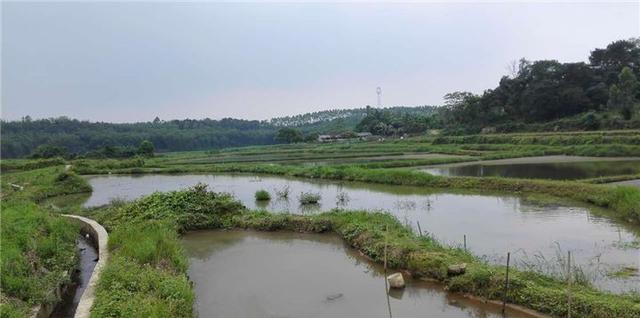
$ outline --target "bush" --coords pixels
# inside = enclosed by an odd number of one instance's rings
[[[268,191],[264,190],[257,190],[255,194],[255,199],[258,201],[269,201],[271,198],[270,194]]]
[[[320,201],[321,197],[320,194],[308,192],[302,192],[300,195],[299,200],[300,204],[305,205],[312,204],[316,204]]]

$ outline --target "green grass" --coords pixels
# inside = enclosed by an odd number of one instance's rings
[[[1,245],[2,257],[0,261],[3,305],[0,309],[3,316],[26,316],[29,309],[38,304],[53,304],[59,300],[53,292],[60,285],[69,281],[70,277],[67,273],[75,267],[77,260],[75,243],[79,230],[74,224],[61,216],[50,214],[33,203],[18,203],[4,204],[1,211],[2,226]]]
[[[44,159],[4,159],[0,161],[0,169],[3,173],[14,171],[23,171],[55,166],[63,165],[66,161],[62,158],[58,158]]]
[[[103,272],[97,288],[96,301],[92,311],[92,316],[97,317],[192,317],[194,294],[186,275],[187,265],[187,260],[180,244],[176,230],[166,222],[149,221],[144,223],[130,224],[126,223],[113,229],[110,234],[109,245],[111,257]]]
[[[91,188],[87,181],[83,178],[77,175],[72,171],[65,171],[64,167],[58,166],[4,174],[3,173],[1,185],[3,196],[3,203],[20,201],[23,202],[34,202],[38,203],[47,198],[61,195],[91,192]],[[16,190],[9,184],[15,184],[23,187],[23,190]]]
[[[58,286],[69,281],[69,276],[64,273],[73,269],[77,262],[75,241],[79,232],[78,228],[66,219],[36,204],[49,197],[91,191],[90,187],[84,179],[69,171],[65,171],[62,165],[32,170],[4,173],[2,177],[1,244],[0,254],[2,290],[2,317],[25,317],[33,306],[40,304],[52,304],[58,301],[53,291]],[[9,184],[20,185],[23,189],[17,189]]]
[[[125,316],[154,313],[160,315],[184,317],[192,314],[193,293],[189,292],[183,262],[178,260],[187,258],[177,244],[177,233],[199,229],[225,229],[238,228],[268,231],[288,231],[321,233],[335,232],[349,244],[377,262],[382,262],[386,243],[388,247],[388,262],[392,268],[409,270],[414,275],[440,280],[449,290],[463,292],[490,299],[502,299],[505,267],[490,265],[461,249],[444,246],[429,237],[418,237],[390,214],[339,210],[308,216],[249,211],[228,195],[208,192],[202,185],[188,190],[154,194],[132,202],[94,210],[91,215],[108,225],[116,240],[110,246],[115,258],[108,266],[108,274],[100,281],[95,316]],[[541,274],[510,269],[509,302],[518,304],[553,315],[566,316],[566,283]],[[577,317],[637,317],[640,313],[640,296],[636,294],[617,295],[597,290],[585,284],[574,284],[572,313]],[[454,277],[447,276],[447,266],[463,262],[468,264],[467,273]],[[147,235],[138,234],[147,228]],[[165,286],[171,293],[161,288]]]
[[[608,274],[608,276],[609,276],[613,278],[622,278],[622,279],[640,275],[639,274],[639,272],[638,268],[634,267],[624,267]]]

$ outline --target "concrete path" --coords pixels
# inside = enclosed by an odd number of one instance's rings
[[[99,223],[91,219],[75,215],[62,215],[79,221],[83,230],[90,235],[97,244],[98,257],[98,261],[95,266],[89,281],[82,295],[74,316],[76,318],[86,318],[90,317],[90,311],[93,305],[95,298],[96,287],[100,277],[109,257],[108,247],[108,233]]]

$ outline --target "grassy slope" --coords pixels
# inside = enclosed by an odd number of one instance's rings
[[[64,194],[90,191],[89,185],[81,178],[71,173],[63,172],[62,166],[2,175],[1,245],[2,255],[0,261],[2,288],[2,304],[0,310],[2,317],[25,317],[33,306],[44,303],[55,303],[57,300],[55,295],[51,293],[58,285],[69,280],[65,272],[72,269],[77,262],[75,245],[78,229],[73,223],[40,207],[35,203],[47,197]],[[8,183],[22,185],[24,190],[14,190]]]
[[[501,299],[505,268],[486,264],[463,250],[443,246],[428,237],[418,237],[389,214],[352,211],[335,211],[312,216],[305,216],[247,211],[230,196],[206,191],[205,187],[196,187],[189,190],[154,194],[131,203],[117,205],[94,210],[92,216],[108,227],[113,235],[109,245],[115,258],[109,264],[98,288],[98,300],[93,314],[99,317],[112,315],[121,316],[139,313],[181,317],[189,317],[192,313],[193,293],[188,287],[184,252],[179,244],[177,234],[188,230],[226,228],[247,228],[269,231],[280,230],[310,232],[334,232],[375,261],[382,262],[385,237],[389,245],[389,265],[395,268],[409,270],[415,275],[441,280],[449,289],[492,299]],[[566,283],[539,274],[511,270],[509,301],[550,314],[561,316],[566,314]],[[581,317],[637,317],[640,313],[640,295],[616,295],[596,290],[586,285],[574,285],[572,314]],[[464,262],[469,265],[466,275],[447,277],[447,266]]]

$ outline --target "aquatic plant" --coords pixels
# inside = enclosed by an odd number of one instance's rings
[[[269,201],[271,198],[271,196],[269,192],[263,189],[262,189],[255,192],[255,199],[258,201]]]
[[[350,198],[347,192],[341,191],[342,192],[338,192],[336,196],[336,205],[340,206],[344,206],[347,205],[350,200]]]
[[[280,199],[288,199],[290,192],[290,187],[288,184],[282,187],[283,188],[277,189],[275,190],[276,196]]]
[[[299,199],[300,204],[304,205],[313,204],[317,204],[320,200],[321,198],[320,194],[316,193],[308,192],[301,192]]]

